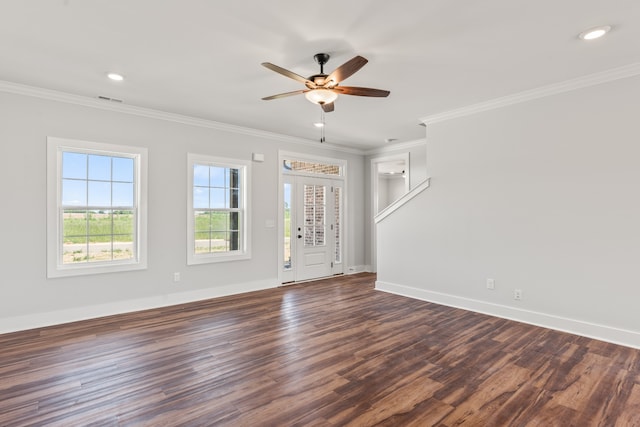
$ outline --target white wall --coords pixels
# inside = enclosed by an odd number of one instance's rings
[[[378,210],[381,211],[405,194],[405,181],[400,174],[392,176],[388,175],[379,175],[378,180]]]
[[[434,124],[427,129],[428,170],[432,186],[378,225],[378,286],[382,289],[549,326],[640,347],[640,129],[638,122],[640,107],[640,77],[632,77]],[[513,301],[514,288],[523,289],[523,300]],[[486,289],[486,278],[495,278],[495,291]]]
[[[278,149],[348,160],[348,228],[346,266],[364,265],[364,156],[300,143],[285,142],[256,136],[144,117],[21,95],[0,92],[0,157],[4,160],[0,173],[0,193],[3,199],[0,224],[2,272],[0,288],[0,332],[220,295],[277,286],[277,228],[266,227],[267,220],[277,220],[278,163]],[[149,154],[149,212],[148,233],[149,261],[147,270],[141,271],[52,279],[46,279],[46,176],[46,136],[147,147]],[[265,163],[252,163],[252,259],[245,261],[186,266],[186,206],[187,152],[250,160],[252,152],[264,153]],[[173,272],[181,272],[182,282],[173,283]]]
[[[386,207],[397,200],[406,193],[405,186],[405,179],[401,176],[389,176],[385,178],[386,184],[387,202]]]

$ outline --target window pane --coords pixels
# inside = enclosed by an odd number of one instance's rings
[[[304,209],[304,224],[307,225],[312,225],[314,222],[314,207],[312,206],[305,206]]]
[[[88,162],[88,180],[96,180],[111,181],[111,156],[93,155],[89,155]]]
[[[193,209],[205,209],[209,208],[209,189],[206,187],[194,187],[193,194]]]
[[[61,202],[63,206],[87,206],[87,182],[85,181],[66,179],[62,179],[62,198]]]
[[[313,206],[305,206],[304,209],[304,221],[305,225],[313,225],[314,217],[314,211]]]
[[[320,225],[324,225],[325,223],[325,207],[323,206],[316,206],[315,209],[315,224]]]
[[[218,232],[212,233],[211,246],[211,252],[226,252],[228,249],[228,232]]]
[[[123,182],[134,182],[134,158],[112,157],[112,166],[113,180]]]
[[[205,231],[208,233],[210,229],[211,225],[211,212],[198,212],[198,211],[194,213],[194,230],[197,232],[201,232]]]
[[[239,244],[239,232],[237,231],[230,231],[229,234],[229,250],[230,250],[234,251],[239,249],[240,245]]]
[[[62,178],[87,179],[87,156],[86,154],[70,152],[62,152]]]
[[[86,243],[87,225],[87,213],[83,211],[77,211],[65,209],[63,213],[63,244],[72,243]]]
[[[226,237],[226,232],[229,228],[229,212],[211,212],[211,230],[214,232],[213,237],[216,238],[222,238]]]
[[[229,187],[234,188],[239,188],[239,170],[237,169],[231,168],[233,169],[229,169],[230,178]]]
[[[337,165],[328,164],[293,160],[283,160],[283,170],[288,172],[291,171],[299,171],[309,173],[324,175],[341,175],[342,173],[341,166]]]
[[[230,198],[231,198],[229,207],[235,209],[239,208],[239,190],[237,189],[231,189],[230,192]]]
[[[291,262],[291,188],[291,184],[285,182],[284,187],[284,254],[284,268],[289,269],[292,267]]]
[[[119,234],[118,241],[124,241],[131,242],[131,236],[134,234],[135,228],[134,214],[133,211],[127,211],[124,210],[120,211],[115,211],[112,216],[113,222],[113,233],[118,236]],[[121,240],[126,238],[128,240]]]
[[[336,186],[335,190],[334,211],[334,219],[335,227],[334,225],[335,248],[335,257],[334,259],[336,263],[341,263],[342,259],[341,248],[341,188]]]
[[[112,248],[112,244],[110,240],[105,242],[102,236],[97,237],[89,236],[88,241],[88,255],[87,262],[101,262],[110,261],[113,259]]]
[[[193,182],[194,186],[209,187],[209,166],[195,164],[193,170]]]
[[[225,168],[211,166],[210,169],[210,186],[213,187],[224,188],[226,180],[225,179]]]
[[[85,236],[83,241],[76,243],[65,243],[63,246],[63,264],[71,264],[85,262],[87,261],[87,242]]]
[[[88,206],[111,206],[111,182],[89,181],[88,202]]]
[[[125,207],[134,206],[133,194],[134,192],[134,187],[133,183],[113,183],[112,205]]]
[[[194,246],[195,253],[205,253],[210,252],[210,233],[207,231],[203,232],[195,232],[195,248]]]
[[[88,225],[88,234],[94,242],[111,242],[112,226],[112,211],[90,211],[88,215],[89,216]]]
[[[236,231],[240,230],[239,229],[240,221],[240,213],[238,212],[230,212],[229,215],[229,230]]]
[[[315,246],[323,246],[325,243],[325,231],[324,227],[316,227],[315,230]]]
[[[314,244],[314,227],[312,226],[305,226],[304,229],[304,246],[313,246]]]
[[[307,205],[312,205],[314,202],[314,186],[306,185],[304,187],[304,204]]]
[[[227,194],[227,190],[220,188],[210,188],[210,203],[209,207],[215,209],[224,208],[228,208]]]
[[[316,186],[315,189],[315,204],[319,204],[321,205],[325,203],[325,193],[326,187],[324,186]]]
[[[127,236],[114,236],[113,252],[112,255],[114,260],[125,260],[134,259],[134,249],[132,239],[132,234]]]

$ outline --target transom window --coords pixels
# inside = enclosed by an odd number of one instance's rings
[[[247,186],[248,164],[234,160],[189,154],[189,225],[188,229],[189,241],[188,264],[193,264],[238,259],[245,259],[249,257],[247,219]]]
[[[146,268],[145,255],[141,250],[146,246],[141,244],[144,226],[146,209],[141,207],[141,201],[147,197],[141,193],[141,181],[143,162],[144,149],[54,138],[48,138],[50,173],[48,178],[49,196],[48,232],[52,243],[48,248],[48,277]]]
[[[320,162],[285,159],[282,164],[284,173],[298,173],[320,175],[341,176],[344,174],[341,166],[337,164],[324,163]]]

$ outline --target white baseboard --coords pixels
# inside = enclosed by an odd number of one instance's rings
[[[358,265],[354,266],[349,266],[345,274],[349,275],[351,274],[355,274],[365,272],[371,272],[371,266],[369,265]]]
[[[633,348],[640,349],[640,332],[626,330],[538,312],[471,299],[456,296],[387,282],[377,281],[375,289],[386,292],[434,303],[467,310],[556,330],[608,342]]]
[[[50,326],[101,317],[163,307],[197,301],[278,287],[277,279],[270,280],[256,281],[211,288],[172,293],[144,298],[95,305],[12,317],[0,318],[0,334]]]

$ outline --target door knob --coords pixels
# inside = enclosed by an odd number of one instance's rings
[[[301,237],[302,239],[302,235],[301,235],[296,236],[300,239]]]

